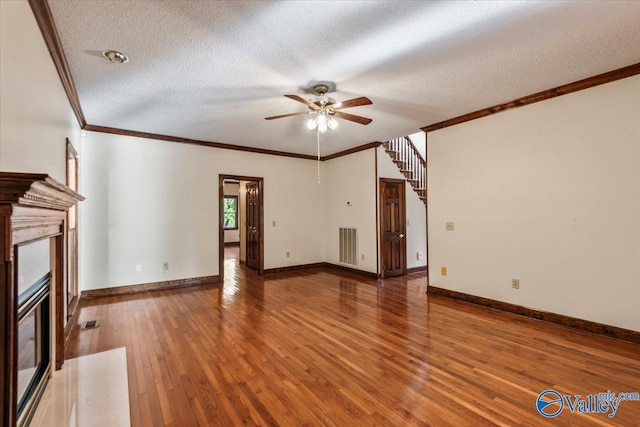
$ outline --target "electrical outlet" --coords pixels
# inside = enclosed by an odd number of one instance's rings
[[[445,225],[445,229],[448,231],[454,231],[454,222],[446,222]]]
[[[276,227],[276,222],[274,219],[272,222],[272,227]]]
[[[142,266],[140,265],[136,265],[136,272],[141,272],[142,270]]]
[[[516,278],[512,279],[512,288],[515,289],[519,289],[519,279],[514,279]]]
[[[363,254],[361,254],[361,260],[364,261],[365,259],[365,255]]]
[[[169,263],[167,262],[163,262],[162,268],[165,272],[166,271],[169,269]]]
[[[290,258],[290,253],[288,250],[286,253],[286,257],[289,258]]]
[[[446,276],[447,274],[447,268],[446,266],[442,266],[441,269],[441,274],[442,276]]]
[[[416,255],[416,259],[419,260],[423,259],[422,258],[422,254],[423,255],[421,251],[418,251]]]

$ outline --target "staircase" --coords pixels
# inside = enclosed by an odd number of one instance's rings
[[[396,138],[383,143],[385,150],[411,185],[414,190],[426,206],[427,201],[426,168],[426,162],[419,153],[410,139],[406,136],[402,137]]]

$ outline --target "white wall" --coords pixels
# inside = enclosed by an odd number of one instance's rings
[[[240,242],[240,224],[242,224],[243,215],[238,201],[238,229],[234,230],[224,230],[224,243],[231,243]],[[239,196],[240,183],[224,183],[224,196]]]
[[[432,132],[428,136],[429,235],[430,285],[634,330],[640,331],[640,152],[640,75]],[[511,278],[520,278],[520,290],[511,289]],[[445,221],[455,221],[455,231],[445,231]],[[440,276],[440,266],[448,266],[448,276]]]
[[[349,155],[322,162],[321,184],[324,188],[324,205],[323,210],[325,218],[324,236],[326,247],[326,262],[340,265],[339,258],[339,227],[357,227],[358,243],[358,265],[348,267],[375,273],[377,272],[376,219],[376,198],[375,149],[369,149]]]
[[[410,140],[411,140],[423,159],[426,159],[426,133],[422,131],[415,133],[408,136]]]
[[[69,137],[77,148],[80,130],[40,31],[27,1],[0,1],[0,170],[16,172],[47,173],[61,183],[65,183],[66,151],[65,138]]]
[[[427,265],[426,252],[427,237],[426,232],[426,208],[424,204],[408,182],[405,182],[406,216],[406,230],[407,268],[423,267]],[[378,178],[406,179],[391,158],[385,151],[383,145],[377,148],[378,152],[377,156],[378,162]]]
[[[323,261],[322,192],[316,181],[316,170],[314,161],[219,149],[115,135],[88,132],[82,141],[83,153],[80,164],[81,190],[87,199],[80,207],[80,250],[84,261],[80,266],[80,283],[83,290],[212,275],[218,275],[218,174],[230,174],[264,177],[265,269]],[[162,272],[162,262],[169,262],[169,271]],[[136,265],[141,265],[142,271],[136,272]],[[285,258],[288,250],[291,258]]]

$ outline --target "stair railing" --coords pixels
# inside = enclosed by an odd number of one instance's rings
[[[385,150],[389,155],[400,171],[405,177],[422,201],[426,204],[427,195],[426,176],[426,162],[413,143],[407,136],[392,139],[384,143]]]

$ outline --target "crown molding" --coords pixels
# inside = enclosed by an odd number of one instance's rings
[[[75,85],[57,32],[49,6],[46,0],[29,0],[29,4],[32,10],[37,23],[44,39],[45,43],[53,61],[68,99],[81,128],[85,128],[86,122],[79,100]]]
[[[322,156],[320,160],[323,161],[329,160],[348,155],[362,151],[372,148],[376,148],[383,143],[377,141],[355,147],[335,153],[326,156]]]
[[[273,155],[303,159],[312,160],[318,160],[316,156],[251,147],[229,144],[184,138],[160,134],[150,133],[103,126],[88,124],[82,129],[90,131],[150,139],[203,146],[222,149],[227,149],[269,155]],[[372,142],[322,157],[319,160],[325,161],[344,156],[379,146],[382,142]]]
[[[312,160],[317,160],[316,156],[301,154],[266,149],[222,143],[191,139],[159,134],[136,131],[96,125],[88,124],[83,129],[89,131],[136,137],[157,140],[180,143],[190,144],[215,148],[226,149],[262,154],[282,156],[296,158]]]
[[[505,103],[486,108],[420,128],[425,132],[430,132],[491,115],[514,108],[523,106],[586,89],[618,80],[640,74],[640,63],[632,65],[588,78],[530,95]]]

